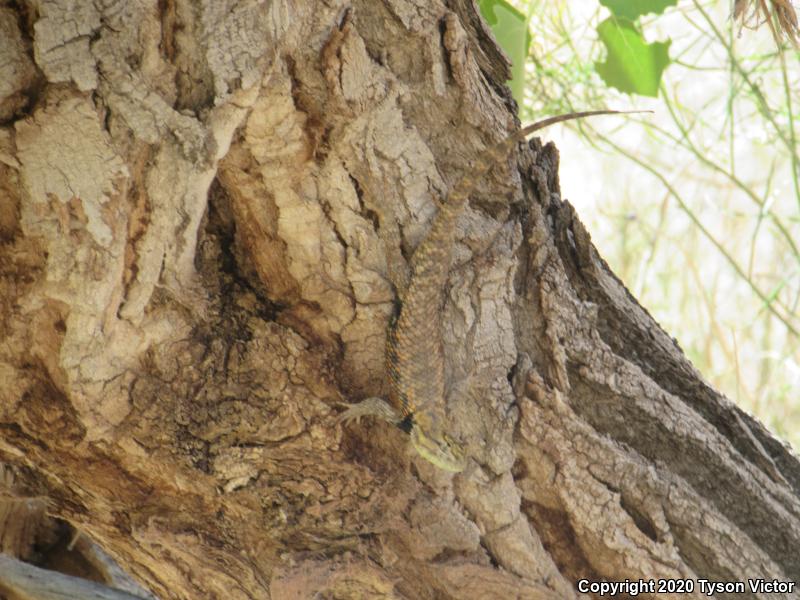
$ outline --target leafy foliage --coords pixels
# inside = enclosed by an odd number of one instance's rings
[[[677,0],[599,0],[600,4],[608,8],[614,16],[628,19],[632,21],[643,15],[651,13],[658,14],[662,14],[667,7],[677,5]]]
[[[525,80],[525,69],[531,38],[528,26],[529,18],[504,0],[479,0],[479,7],[484,18],[491,27],[493,34],[504,51],[512,62],[512,78],[508,83],[514,97],[518,104],[522,102]]]
[[[595,64],[596,71],[607,85],[626,93],[643,95],[653,97],[657,96],[663,71],[670,64],[669,51],[670,41],[647,43],[634,23],[630,19],[610,17],[598,25],[597,30],[601,41],[607,49],[607,57],[605,62]]]

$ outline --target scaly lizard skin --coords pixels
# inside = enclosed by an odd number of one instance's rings
[[[548,118],[521,129],[490,149],[453,188],[434,219],[428,235],[415,251],[411,263],[411,278],[406,290],[400,290],[400,309],[388,332],[387,349],[387,368],[390,382],[389,403],[379,398],[369,398],[351,407],[340,416],[339,421],[359,420],[364,416],[375,416],[393,424],[410,434],[412,445],[421,456],[439,468],[452,472],[460,472],[466,467],[468,458],[464,448],[445,431],[444,405],[445,401],[444,361],[441,328],[443,290],[449,273],[456,221],[464,209],[470,194],[482,177],[511,151],[514,145],[533,132],[557,123],[596,115],[617,114],[622,111],[601,110],[565,114]]]

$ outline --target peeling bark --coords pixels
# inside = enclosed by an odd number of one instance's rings
[[[443,307],[450,430],[468,449],[474,466],[459,476],[441,472],[408,451],[404,434],[381,423],[343,430],[334,423],[341,404],[385,392],[383,352],[395,291],[445,192],[485,148],[514,130],[513,103],[503,83],[509,68],[469,2],[233,3],[176,1],[84,4],[44,0],[0,9],[0,460],[17,474],[0,507],[2,549],[24,559],[33,535],[8,519],[18,498],[46,498],[46,517],[66,520],[161,598],[385,597],[390,598],[577,598],[577,580],[675,578],[746,581],[748,577],[800,580],[800,463],[790,450],[704,382],[677,346],[611,273],[558,188],[556,148],[533,140],[482,182],[462,220]]]

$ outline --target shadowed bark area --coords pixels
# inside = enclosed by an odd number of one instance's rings
[[[400,282],[442,199],[475,158],[518,127],[505,81],[509,67],[470,2],[414,0],[236,3],[201,1],[74,3],[44,0],[0,6],[0,461],[9,476],[1,480],[0,539],[4,553],[35,562],[36,527],[19,527],[23,498],[32,524],[59,518],[96,543],[158,598],[574,598],[579,579],[687,578],[726,581],[800,580],[800,463],[788,448],[705,383],[677,346],[609,270],[557,185],[558,152],[552,144],[524,143],[477,187],[461,220],[443,306],[448,431],[467,448],[472,465],[461,475],[441,472],[409,450],[405,434],[380,422],[342,428],[335,423],[343,404],[385,394],[384,345]],[[737,598],[795,597],[748,590]]]

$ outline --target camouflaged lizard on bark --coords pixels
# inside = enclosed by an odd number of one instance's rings
[[[425,239],[417,248],[411,260],[411,276],[407,289],[399,291],[400,309],[389,328],[387,343],[387,367],[390,385],[388,402],[380,398],[369,398],[352,406],[339,417],[340,422],[359,421],[362,416],[375,416],[395,425],[410,435],[412,445],[421,456],[439,468],[452,472],[460,472],[466,467],[468,458],[465,448],[448,434],[445,427],[445,385],[441,322],[444,287],[449,273],[456,221],[464,209],[470,194],[482,177],[511,151],[514,145],[533,132],[557,123],[596,115],[617,114],[625,111],[600,110],[564,114],[545,119],[521,129],[493,147],[456,183],[438,212]]]

